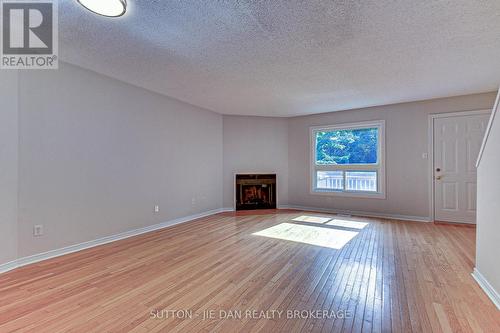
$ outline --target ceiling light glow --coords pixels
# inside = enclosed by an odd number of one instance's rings
[[[118,17],[123,15],[126,11],[127,4],[125,0],[77,0],[82,6],[91,11],[95,13],[103,16],[112,17]]]

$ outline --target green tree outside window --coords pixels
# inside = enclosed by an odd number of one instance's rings
[[[321,165],[333,165],[338,164],[342,165],[357,164],[376,164],[378,160],[378,128],[367,128],[363,129],[352,129],[316,132],[316,164]]]

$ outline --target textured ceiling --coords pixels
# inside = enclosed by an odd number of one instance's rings
[[[142,0],[128,0],[129,10],[124,17],[111,19],[97,16],[85,10],[74,0],[62,0],[60,4],[60,55],[62,60],[220,113],[275,116],[292,116],[497,90],[500,83],[500,0],[406,0],[402,1],[390,0],[282,0],[203,0],[198,1]]]

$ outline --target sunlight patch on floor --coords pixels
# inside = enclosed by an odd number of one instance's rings
[[[282,223],[264,230],[252,234],[254,235],[302,243],[335,249],[340,249],[344,246],[351,240],[358,235],[358,232],[334,229],[317,226],[312,226],[287,223]]]
[[[333,219],[333,220],[325,224],[328,225],[342,227],[356,229],[362,229],[366,227],[369,223],[367,222],[362,222],[347,220]]]
[[[318,216],[303,215],[293,219],[293,221],[302,222],[321,223],[325,223],[331,220],[331,218]]]

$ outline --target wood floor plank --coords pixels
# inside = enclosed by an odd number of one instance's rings
[[[224,213],[34,264],[0,275],[0,332],[85,332],[404,332],[500,332],[500,313],[470,275],[474,265],[475,251],[475,229],[449,224],[422,223],[358,217],[342,217],[327,214],[287,210],[271,210],[263,212]],[[327,217],[328,221],[314,222],[293,220],[301,216]],[[346,313],[346,318],[334,318],[331,313]]]

